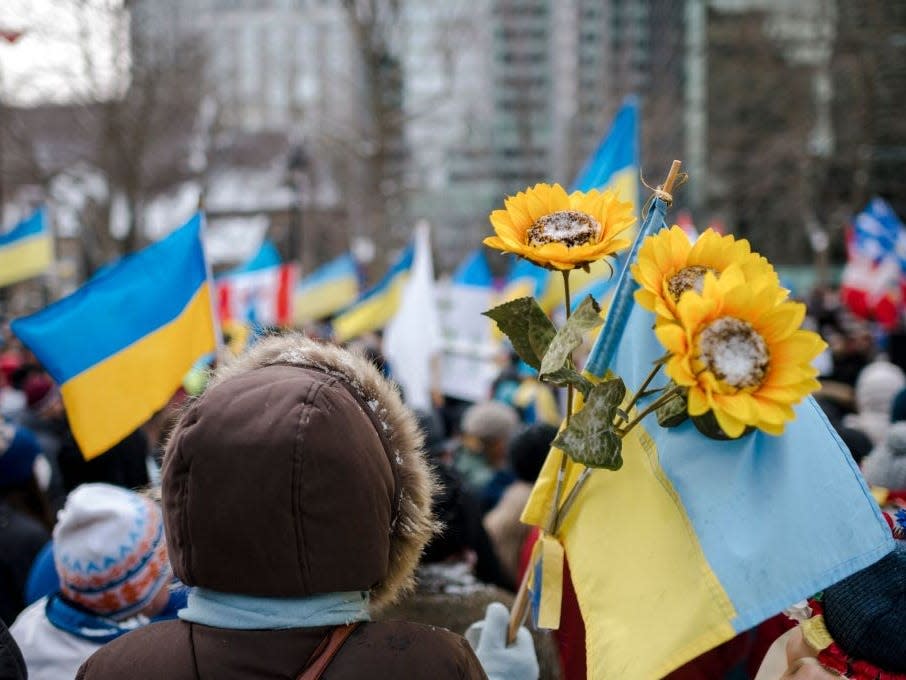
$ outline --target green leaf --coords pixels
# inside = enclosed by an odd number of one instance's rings
[[[496,322],[498,327],[509,339],[518,355],[528,364],[536,369],[540,368],[541,360],[557,330],[533,297],[523,297],[503,304],[482,313]]]
[[[623,443],[614,430],[613,420],[617,410],[625,396],[626,390],[622,380],[617,378],[593,386],[582,409],[571,416],[570,424],[559,433],[552,445],[563,451],[573,460],[589,467],[616,470],[622,466],[621,448]]]
[[[604,323],[599,314],[601,309],[592,296],[588,295],[575,310],[562,328],[558,330],[542,359],[540,372],[540,378],[546,380],[546,376],[559,370],[565,366],[572,352],[582,344],[584,333]]]
[[[664,404],[656,410],[656,416],[659,425],[666,428],[670,428],[675,427],[683,423],[688,418],[687,401],[684,395],[678,395]],[[666,389],[671,389],[676,385],[672,381],[667,385]]]
[[[578,389],[587,400],[589,393],[593,387],[593,383],[585,378],[576,370],[568,367],[564,367],[556,371],[544,375],[544,381],[561,387],[571,385]]]

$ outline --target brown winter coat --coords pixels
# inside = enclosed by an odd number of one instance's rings
[[[80,669],[77,680],[89,679],[226,680],[272,679],[295,680],[304,669],[306,661],[329,629],[319,628],[266,631],[243,631],[219,629],[176,621],[154,624],[117,639],[100,649]],[[322,677],[323,680],[434,680],[486,678],[466,641],[460,636],[442,629],[406,622],[376,622],[361,625],[343,646]]]
[[[415,421],[395,391],[365,357],[293,336],[265,340],[236,364],[220,370],[207,389],[183,414],[168,444],[164,462],[162,494],[168,549],[175,574],[187,584],[221,592],[266,597],[302,597],[320,593],[370,590],[373,608],[389,603],[410,587],[419,555],[434,526],[430,513],[431,481],[421,450],[421,437]],[[329,628],[242,631],[171,620],[135,631],[98,650],[79,671],[79,680],[104,680],[118,678],[217,679],[296,678]],[[343,646],[323,676],[325,680],[361,678],[485,678],[467,642],[448,631],[406,622],[363,623]]]

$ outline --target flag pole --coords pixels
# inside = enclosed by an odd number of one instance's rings
[[[204,260],[209,297],[215,341],[215,358],[218,364],[226,359],[226,350],[223,338],[222,328],[219,319],[217,305],[215,299],[216,293],[211,264],[205,246],[205,235],[208,227],[205,209],[205,198],[203,190],[199,197],[197,210],[201,224],[199,232]]]
[[[526,617],[528,610],[529,599],[528,584],[529,578],[534,569],[533,561],[530,557],[529,563],[524,574],[511,610],[507,636],[507,644],[512,645],[516,640],[518,631]],[[673,160],[667,176],[663,184],[653,191],[655,197],[672,203],[672,192],[679,175],[682,164],[680,160]],[[564,506],[552,510],[552,514],[556,517],[553,527],[559,527],[562,522],[561,515],[573,505],[580,483],[570,491]],[[586,468],[581,477],[583,483],[591,468]],[[632,261],[627,261],[626,266],[630,265]],[[638,234],[642,236],[642,230]]]

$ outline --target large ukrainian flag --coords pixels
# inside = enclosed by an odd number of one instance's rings
[[[357,301],[337,316],[333,322],[334,339],[338,342],[345,342],[369,332],[384,328],[396,313],[399,307],[403,289],[409,277],[414,257],[414,244],[410,244],[400,255],[382,279],[374,286],[362,294]]]
[[[294,321],[298,324],[327,317],[355,302],[359,293],[358,272],[356,262],[352,255],[347,253],[323,265],[298,283],[294,292]]]
[[[617,113],[609,132],[601,142],[580,172],[573,185],[572,190],[613,189],[621,201],[630,201],[638,210],[639,202],[638,190],[639,178],[639,137],[638,104],[635,97],[628,97]]]
[[[210,290],[201,239],[202,215],[197,215],[165,239],[100,271],[77,291],[33,315],[13,321],[12,331],[32,350],[51,376],[58,382],[72,431],[86,460],[98,456],[130,433],[166,404],[198,357],[214,350],[217,344]]]
[[[703,437],[690,422],[669,430],[659,427],[652,413],[623,441],[623,466],[619,471],[593,470],[556,537],[565,549],[586,629],[588,677],[639,680],[657,679],[709,649],[881,558],[894,547],[891,535],[850,454],[811,397],[796,409],[796,418],[779,438],[758,432],[734,441],[716,442]],[[612,371],[622,377],[630,390],[638,388],[663,350],[652,332],[653,316],[633,303],[634,282],[626,267],[621,273],[606,322],[585,369],[598,377]],[[524,512],[523,521],[541,526],[547,518],[562,453],[553,449]],[[631,263],[644,236],[664,227],[665,203],[656,199],[628,259]],[[535,580],[544,586],[536,598],[544,604],[559,584],[542,573]],[[585,468],[570,461],[567,465],[567,493]],[[556,548],[551,538],[544,545]]]
[[[53,260],[53,248],[51,235],[47,225],[46,212],[45,208],[39,208],[34,214],[18,223],[10,232],[0,235],[0,287],[8,285],[40,274],[47,270]]]

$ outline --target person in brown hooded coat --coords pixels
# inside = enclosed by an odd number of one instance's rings
[[[487,677],[471,648],[462,637],[443,629],[400,621],[370,622],[369,610],[391,603],[412,585],[413,573],[424,545],[436,527],[430,513],[432,481],[421,452],[422,438],[413,416],[402,404],[396,391],[364,357],[330,345],[321,345],[294,335],[263,340],[249,354],[217,372],[205,392],[188,407],[175,428],[165,451],[162,486],[163,512],[173,572],[193,590],[179,620],[154,624],[121,637],[96,652],[79,670],[79,680],[166,678],[170,680],[252,678],[400,678],[437,680]],[[313,670],[329,662],[322,675]]]

